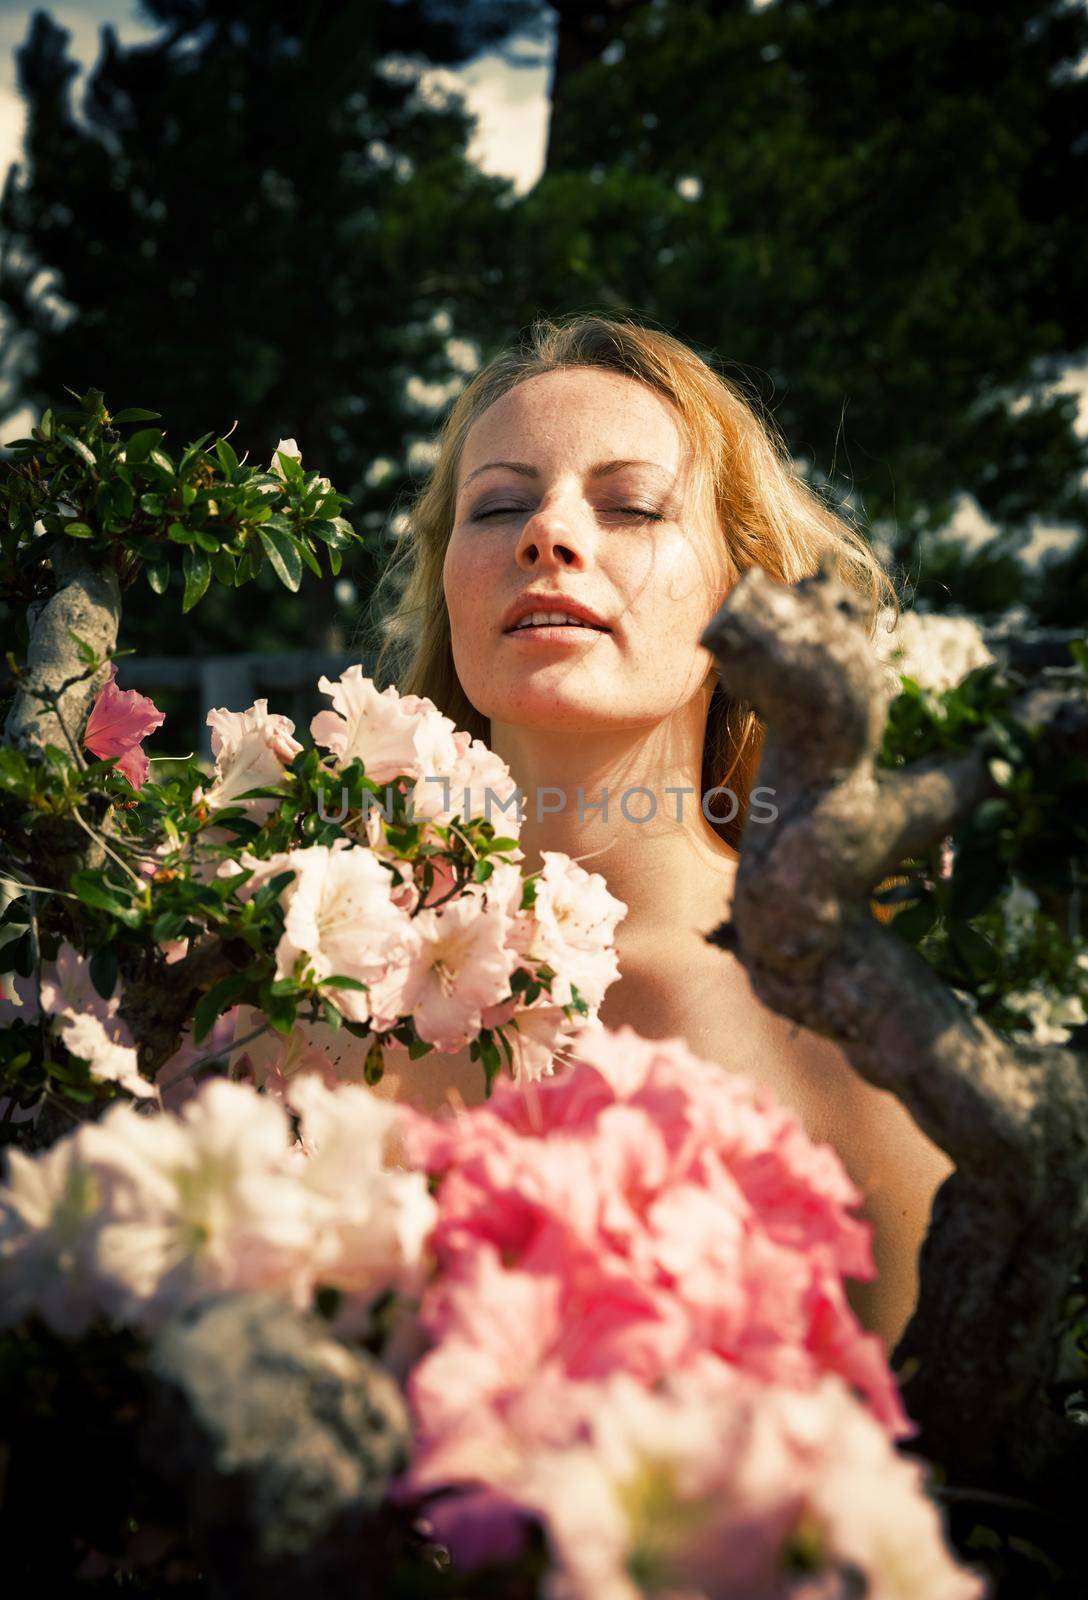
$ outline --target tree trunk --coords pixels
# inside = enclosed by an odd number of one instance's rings
[[[915,950],[868,912],[871,889],[904,860],[937,843],[996,789],[983,752],[886,771],[874,766],[890,702],[885,670],[874,654],[856,600],[828,568],[788,589],[755,567],[742,578],[703,635],[730,693],[753,705],[767,726],[758,778],[775,794],[776,820],[746,829],[731,916],[709,939],[742,959],[758,997],[777,1012],[838,1041],[861,1077],[900,1098],[919,1126],[958,1166],[938,1192],[921,1258],[919,1305],[895,1353],[907,1409],[922,1429],[912,1448],[943,1465],[953,1482],[1020,1492],[1052,1506],[1081,1494],[1088,1453],[1088,1431],[1050,1405],[1048,1392],[1059,1374],[1063,1304],[1085,1260],[1088,1241],[1088,1069],[1073,1049],[1014,1044],[967,1011]],[[1088,754],[1088,704],[1072,682],[1067,693],[1046,686],[1027,691],[1014,708],[1018,721],[1042,726],[1054,759],[1084,760]]]

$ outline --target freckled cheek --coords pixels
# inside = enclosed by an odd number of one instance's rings
[[[712,657],[697,641],[714,611],[713,595],[709,591],[706,575],[694,559],[687,542],[656,552],[652,565],[630,591],[631,598],[624,615],[624,627],[630,648],[628,665],[634,670],[640,683],[670,697],[685,697],[700,686],[712,664]]]
[[[476,687],[487,674],[488,658],[495,648],[494,625],[497,619],[494,570],[484,553],[458,540],[455,534],[448,547],[443,570],[444,591],[450,620],[451,638],[455,668],[464,685]]]

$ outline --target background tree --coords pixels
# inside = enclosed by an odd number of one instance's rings
[[[1051,0],[1015,0],[996,8],[977,0],[898,6],[846,0],[781,0],[754,13],[745,0],[588,7],[602,26],[588,29],[583,8],[561,6],[547,173],[513,213],[521,232],[506,321],[515,327],[538,305],[581,308],[594,301],[642,309],[754,378],[794,450],[888,534],[892,554],[931,604],[952,600],[988,617],[1025,598],[1047,621],[1075,621],[1084,614],[1087,443],[1074,433],[1075,396],[1046,397],[1044,387],[1088,338],[1079,276],[1086,243],[1088,80],[1072,71],[1088,49],[1088,11]],[[1083,537],[1049,582],[1027,587],[1016,555],[1035,517],[1076,525]],[[966,491],[998,526],[998,536],[972,560],[931,540]],[[1031,402],[1013,412],[1008,402],[1025,392]]]
[[[463,281],[476,287],[510,184],[482,174],[464,155],[474,122],[458,99],[414,94],[423,67],[456,65],[531,24],[541,8],[524,0],[338,6],[327,1],[153,0],[143,9],[164,28],[154,41],[123,49],[108,27],[78,117],[70,93],[78,65],[66,53],[67,34],[39,11],[17,61],[29,112],[25,161],[9,177],[3,200],[0,296],[23,351],[16,402],[39,407],[98,376],[116,398],[135,393],[171,419],[171,445],[182,445],[212,418],[239,450],[262,460],[288,434],[353,496],[355,521],[372,530],[371,553],[346,572],[364,592],[371,580],[390,503],[408,478],[404,457],[420,420],[403,391],[408,376],[449,379],[447,303]],[[262,581],[250,592],[211,595],[192,628],[169,643],[174,652],[337,644],[332,581],[325,578],[293,597]],[[143,611],[126,615],[126,643],[164,648]],[[395,463],[390,478],[368,486],[365,469],[379,456]],[[444,267],[440,290],[426,281],[435,261]]]

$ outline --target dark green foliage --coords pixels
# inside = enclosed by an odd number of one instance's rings
[[[498,202],[510,185],[481,175],[463,156],[473,123],[458,101],[429,105],[413,95],[418,72],[431,63],[451,66],[501,42],[540,13],[528,0],[343,6],[330,0],[241,0],[225,8],[208,0],[157,0],[143,9],[163,30],[153,43],[123,49],[108,27],[81,106],[73,106],[66,33],[39,11],[18,54],[20,82],[30,108],[25,162],[11,175],[0,211],[0,298],[25,351],[17,398],[41,409],[66,388],[100,382],[111,396],[138,394],[170,419],[169,453],[210,422],[241,457],[267,461],[278,438],[289,436],[350,494],[357,523],[380,532],[397,492],[410,482],[403,456],[421,418],[401,395],[408,375],[448,379],[451,370],[431,314],[476,288],[488,238],[504,226]],[[167,645],[153,610],[127,609],[122,643],[175,652],[320,646],[337,616],[329,579],[291,600],[276,581],[276,533],[262,540],[270,567],[251,597],[211,591],[195,630],[178,630]],[[195,594],[208,568],[197,547],[168,581]],[[368,555],[347,563],[364,595],[380,556],[376,537]],[[396,463],[383,487],[367,488],[366,468],[379,455]]]
[[[1083,537],[1074,563],[1036,591],[1012,558],[1034,517],[1085,529],[1088,443],[1073,432],[1075,398],[1038,399],[1013,415],[1007,402],[1059,372],[1088,340],[1082,277],[1088,238],[1088,79],[1071,70],[1088,50],[1088,10],[1053,0],[900,4],[887,0],[780,0],[766,8],[667,0],[616,8],[620,18],[596,38],[598,56],[565,82],[545,178],[513,213],[512,279],[499,293],[512,328],[540,310],[630,306],[717,357],[775,416],[793,450],[889,535],[897,568],[927,601],[994,614],[1023,599],[1051,621],[1077,622],[1088,612],[1088,557]],[[961,491],[972,494],[1002,533],[976,564],[924,537],[947,520]],[[702,184],[697,199],[676,191],[685,177]]]

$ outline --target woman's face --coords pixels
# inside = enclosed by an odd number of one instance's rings
[[[673,406],[637,380],[595,368],[564,368],[528,379],[495,402],[470,429],[460,466],[454,524],[443,568],[456,674],[470,702],[493,722],[578,732],[651,725],[679,709],[712,679],[713,659],[697,641],[727,590],[720,540],[706,510],[690,504],[685,446]],[[604,629],[539,625],[515,629],[513,611],[529,597],[534,612],[560,612],[564,599],[591,612]]]

